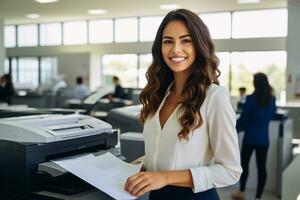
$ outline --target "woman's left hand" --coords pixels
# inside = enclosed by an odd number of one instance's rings
[[[128,178],[126,182],[124,187],[125,191],[128,191],[131,195],[139,197],[148,192],[152,190],[160,189],[168,184],[168,178],[167,173],[161,172],[140,172]]]

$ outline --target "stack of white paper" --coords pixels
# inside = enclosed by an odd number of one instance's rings
[[[80,157],[63,160],[53,162],[59,165],[68,171],[82,179],[97,188],[116,199],[124,200],[128,199],[137,199],[124,190],[124,185],[128,177],[134,174],[139,172],[141,168],[141,164],[139,165],[135,165],[124,162],[108,152],[99,156],[95,156],[92,154],[90,154]]]

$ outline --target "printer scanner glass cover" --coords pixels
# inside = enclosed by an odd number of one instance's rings
[[[1,128],[0,140],[8,140],[22,142],[49,143],[48,142],[60,141],[75,138],[82,137],[104,133],[112,132],[112,126],[105,122],[96,118],[85,115],[74,114],[70,115],[40,115],[20,117],[9,118],[5,118],[0,120],[0,130]]]

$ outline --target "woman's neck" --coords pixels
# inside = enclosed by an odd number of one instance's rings
[[[174,73],[174,86],[173,84],[172,92],[174,92],[176,96],[180,96],[182,93],[186,82],[189,76],[189,74],[185,73]]]

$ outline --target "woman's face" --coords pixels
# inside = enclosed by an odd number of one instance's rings
[[[162,41],[162,50],[163,58],[165,62],[174,73],[189,71],[188,68],[193,64],[195,60],[196,54],[192,38],[184,22],[179,20],[175,20],[168,23],[163,32]]]

